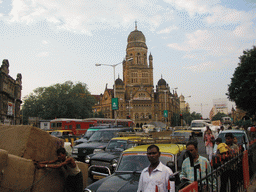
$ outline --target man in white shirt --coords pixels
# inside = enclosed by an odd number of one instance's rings
[[[159,159],[161,152],[159,151],[159,147],[155,145],[150,145],[147,149],[147,157],[151,164],[141,172],[138,189],[137,192],[156,192],[156,188],[159,192],[175,192],[175,184],[172,180],[172,182],[169,181],[170,174],[171,176],[173,173],[171,169],[160,162]]]

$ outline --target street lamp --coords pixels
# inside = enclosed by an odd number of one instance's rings
[[[97,65],[97,67],[102,65],[107,66],[113,67],[114,79],[114,99],[116,97],[116,93],[115,78],[115,67],[120,64],[124,62],[119,62],[121,63],[113,64],[97,64],[99,63],[95,64],[96,67]],[[114,111],[115,125],[117,125],[116,118],[116,110]],[[127,59],[129,60],[125,60],[127,61],[131,61],[134,59],[132,58]]]

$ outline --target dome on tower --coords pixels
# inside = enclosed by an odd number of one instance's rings
[[[146,39],[143,33],[140,31],[136,29],[130,33],[127,40],[128,43],[127,48],[136,47],[143,47],[147,49],[146,43]]]
[[[158,82],[158,86],[164,85],[165,86],[166,86],[166,82],[162,77]]]
[[[118,77],[119,78],[115,80],[115,84],[118,85],[124,85],[123,81]]]

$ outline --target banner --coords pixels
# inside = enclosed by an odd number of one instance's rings
[[[118,110],[118,98],[112,98],[112,110]]]
[[[164,115],[163,113],[164,117],[168,117],[168,110],[164,110]]]

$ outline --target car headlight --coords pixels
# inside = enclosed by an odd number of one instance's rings
[[[100,152],[104,152],[104,150],[100,149],[94,149],[93,153],[95,154]]]
[[[117,163],[118,163],[117,159],[113,159],[111,163],[112,167],[115,168],[117,167]]]
[[[73,148],[72,151],[72,153],[78,153],[78,148]]]
[[[85,163],[88,163],[89,165],[91,158],[88,154],[85,158]]]

